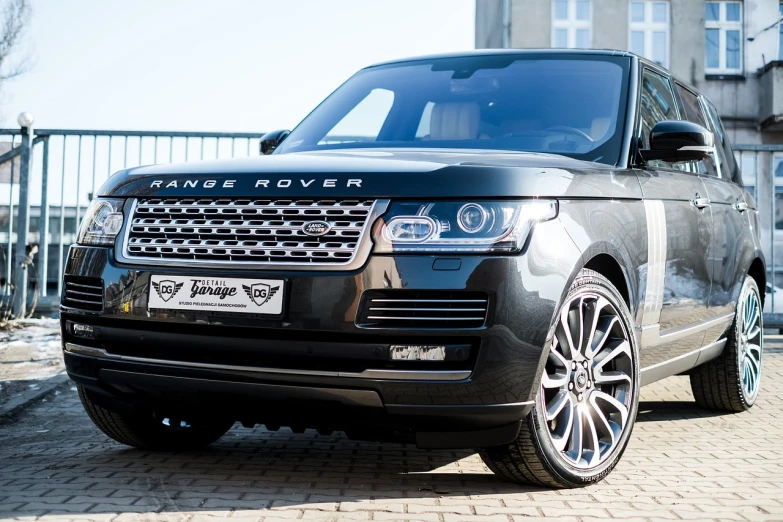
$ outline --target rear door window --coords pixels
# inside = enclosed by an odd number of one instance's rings
[[[641,138],[642,148],[650,149],[650,134],[653,126],[660,121],[680,119],[672,87],[668,78],[646,69],[643,74],[642,85],[640,97]],[[679,170],[685,170],[681,164],[673,164],[657,160],[651,160],[646,163],[650,168],[665,168]]]
[[[707,123],[698,95],[676,82],[678,94],[682,105],[684,119],[693,123],[700,125],[705,128],[714,132]],[[720,177],[721,169],[725,169],[726,162],[721,149],[715,162],[708,160],[689,162],[687,167],[693,172]],[[716,135],[715,139],[718,139]]]

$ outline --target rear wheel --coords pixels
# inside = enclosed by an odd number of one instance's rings
[[[158,416],[151,413],[130,415],[118,413],[107,409],[93,401],[84,387],[78,386],[79,396],[85,410],[92,421],[101,431],[114,440],[123,444],[146,450],[177,451],[201,449],[216,441],[226,433],[233,425],[233,421],[209,419],[193,419]]]
[[[599,481],[614,468],[626,447],[638,409],[639,373],[637,350],[630,313],[620,294],[606,278],[590,270],[583,270],[576,279],[558,313],[555,330],[547,347],[548,355],[535,405],[523,424],[517,440],[508,445],[480,450],[481,457],[492,471],[514,481],[552,487],[577,487]]]
[[[693,369],[690,374],[691,385],[695,400],[700,406],[713,410],[739,412],[747,410],[754,404],[758,394],[762,367],[763,343],[763,317],[759,290],[756,281],[747,275],[737,303],[734,321],[727,335],[727,341],[722,353],[719,357]]]

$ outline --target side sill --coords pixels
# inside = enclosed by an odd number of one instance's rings
[[[321,371],[309,370],[301,370],[229,365],[158,359],[112,354],[103,349],[85,346],[72,343],[65,343],[65,350],[73,354],[116,361],[169,366],[231,371],[240,371],[267,374],[277,374],[298,375],[320,377],[332,377],[381,380],[414,381],[460,381],[470,378],[471,370],[454,371],[396,370],[371,369],[360,372]]]
[[[670,360],[651,366],[641,369],[641,385],[644,386],[670,376],[678,374],[693,368],[699,362],[705,362],[720,355],[727,341],[726,339],[722,339],[713,343]]]

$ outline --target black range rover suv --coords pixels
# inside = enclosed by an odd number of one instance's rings
[[[270,132],[261,143],[265,157],[134,168],[113,174],[93,201],[68,256],[61,310],[65,362],[89,416],[102,431],[121,443],[147,449],[198,448],[219,439],[234,423],[347,432],[348,437],[409,442],[423,448],[477,448],[491,470],[512,480],[567,488],[600,480],[615,466],[628,441],[637,412],[640,386],[674,374],[689,373],[696,402],[714,410],[740,411],[750,408],[757,397],[762,361],[762,307],[765,272],[755,202],[744,189],[730,143],[711,102],[658,66],[629,53],[608,51],[488,51],[399,61],[368,67],[349,79],[292,131]]]

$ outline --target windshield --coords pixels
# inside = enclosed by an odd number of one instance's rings
[[[630,61],[628,57],[587,54],[481,56],[435,59],[372,67],[361,71],[347,81],[310,114],[285,140],[274,153],[280,153],[348,148],[425,148],[492,149],[552,153],[616,165],[620,154]]]

